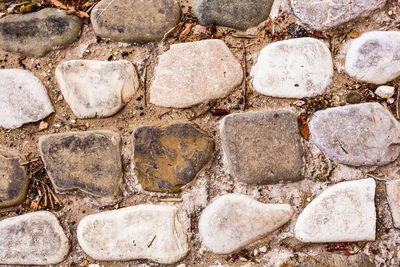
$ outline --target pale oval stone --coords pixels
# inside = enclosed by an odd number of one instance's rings
[[[150,89],[150,100],[153,104],[166,107],[184,108],[226,96],[230,91],[241,83],[243,76],[240,65],[222,40],[204,40],[196,42],[177,44],[171,45],[170,50],[166,52],[159,57],[159,62],[155,70],[155,77]]]
[[[386,183],[386,191],[391,210],[394,225],[396,228],[400,228],[400,181],[390,181]]]
[[[346,55],[345,68],[346,72],[357,79],[363,81],[376,84],[384,84],[394,79],[400,75],[400,32],[394,31],[374,31],[372,32],[367,32],[360,37],[352,41]]]
[[[41,81],[30,72],[29,71],[13,69],[0,70],[0,126],[9,129],[18,128],[24,124],[40,120],[46,117],[54,111],[46,90]]]
[[[52,213],[45,211],[30,213],[6,219],[0,221],[0,264],[46,265],[59,263],[64,260],[69,250],[69,242],[64,232],[57,219]]]
[[[218,198],[208,206],[206,208],[201,215],[199,222],[199,231],[203,244],[214,253],[221,254],[225,254],[244,247],[274,231],[289,221],[294,212],[291,206],[287,204],[266,204],[259,202],[248,196],[237,194],[228,194]]]
[[[387,0],[328,0],[330,1],[322,0],[291,0],[291,4],[294,14],[306,25],[315,30],[324,30],[345,23],[358,17],[366,15],[372,11],[384,6]]]
[[[383,98],[387,99],[392,97],[394,94],[394,90],[396,89],[392,86],[380,86],[375,90],[375,94],[380,97]]]
[[[139,205],[112,211],[108,211],[95,214],[84,217],[80,222],[77,229],[78,242],[87,255],[95,259],[109,261],[143,259],[148,259],[159,263],[168,264],[172,264],[183,258],[188,252],[187,238],[176,215],[178,209],[172,206],[160,205]]]
[[[373,178],[343,182],[339,183],[328,188],[313,200],[303,211],[299,216],[295,226],[295,234],[296,238],[303,242],[312,242],[316,243],[329,242],[344,242],[371,241],[375,241],[376,214],[374,200],[376,183]]]
[[[115,114],[128,102],[139,86],[138,76],[134,67],[131,62],[124,60],[109,62],[105,61],[87,60],[72,60],[60,64],[56,69],[55,74],[58,84],[63,95],[75,115],[79,118],[107,117]]]
[[[380,166],[385,165],[395,160],[399,156],[400,150],[400,124],[387,109],[378,103],[364,103],[360,104],[331,108],[325,110],[317,111],[311,118],[309,125],[312,140],[323,153],[330,159],[342,164],[357,166],[376,165]]]
[[[297,38],[273,43],[268,45],[261,51],[257,62],[251,70],[252,84],[255,90],[262,94],[277,97],[297,98],[314,96],[325,92],[332,81],[333,73],[333,65],[331,55],[327,46],[322,42],[313,38]]]

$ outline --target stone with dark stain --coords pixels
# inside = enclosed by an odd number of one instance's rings
[[[133,0],[129,1],[123,0],[101,0],[95,7],[91,13],[91,20],[95,34],[103,38],[109,38],[114,41],[133,43],[131,42],[149,42],[161,40],[166,33],[175,26],[180,16],[180,9],[176,0]]]
[[[186,123],[178,123],[165,126],[157,127],[147,126],[141,127],[134,132],[134,153],[135,169],[138,180],[144,189],[149,191],[164,192],[177,192],[184,185],[192,181],[200,170],[209,162],[212,157],[214,149],[214,141],[194,125]]]
[[[56,48],[66,46],[78,39],[82,28],[83,23],[77,16],[67,15],[64,11],[51,8],[47,8],[33,13],[8,15],[0,20],[0,47],[7,51],[20,53],[28,56],[41,57]]]
[[[39,149],[48,174],[56,190],[62,192],[74,190],[78,190],[94,196],[112,200],[117,198],[121,194],[120,186],[122,179],[122,168],[121,157],[120,136],[109,130],[95,130],[97,131],[76,132],[46,135],[39,138]]]
[[[26,175],[25,168],[21,164],[21,159],[17,152],[3,149],[0,148],[0,208],[8,207],[19,204],[24,201],[29,183],[29,179]]]

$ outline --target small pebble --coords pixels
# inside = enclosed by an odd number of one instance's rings
[[[387,100],[388,105],[389,104],[393,104],[395,100],[394,98],[390,98],[388,99]]]
[[[298,101],[293,102],[293,104],[299,107],[300,107],[304,105],[305,105],[305,101],[300,100],[296,100]]]
[[[362,97],[359,93],[355,92],[350,92],[346,97],[346,102],[350,104],[356,104],[361,102],[362,98]]]
[[[256,256],[259,254],[258,250],[256,249],[254,249],[253,255]]]
[[[39,131],[41,131],[47,129],[49,125],[47,122],[43,121],[41,121],[39,125]]]
[[[375,94],[378,96],[382,98],[387,99],[393,96],[395,88],[391,86],[380,86],[376,89]]]
[[[259,248],[260,252],[265,253],[267,252],[267,248],[268,247],[264,246],[260,248],[260,250]]]

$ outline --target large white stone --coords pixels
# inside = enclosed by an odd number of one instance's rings
[[[79,118],[88,118],[112,116],[122,108],[129,100],[139,86],[138,76],[134,67],[129,61],[124,60],[109,62],[105,61],[85,60],[72,60],[63,63],[58,66],[55,72],[56,78],[63,96],[75,115]]]
[[[376,165],[385,165],[395,160],[399,156],[400,150],[400,124],[387,109],[378,103],[363,103],[360,104],[331,108],[325,110],[317,111],[311,118],[309,125],[312,140],[323,153],[330,159],[343,164],[355,166]]]
[[[396,228],[400,228],[400,181],[388,181],[386,185],[386,190],[391,210],[394,225]]]
[[[400,75],[400,32],[396,31],[374,31],[372,32],[367,32],[360,37],[352,41],[346,55],[345,68],[346,72],[357,79],[363,81],[376,84],[383,84],[394,79]]]
[[[38,121],[46,117],[54,111],[46,90],[41,81],[30,72],[23,70],[11,69],[0,70],[0,126],[5,128],[12,129],[17,128],[26,123]]]
[[[91,257],[97,260],[113,261],[122,260],[149,259],[159,263],[170,264],[177,262],[187,254],[188,250],[187,239],[181,225],[176,216],[177,210],[175,207],[163,205],[140,205],[112,211],[108,211],[84,217],[80,222],[77,229],[77,233],[78,241],[83,250]]]
[[[207,207],[201,215],[199,222],[199,231],[203,244],[214,253],[221,254],[226,254],[243,247],[265,236],[269,233],[274,231],[286,223],[293,216],[293,210],[291,206],[287,204],[265,204],[257,201],[246,195],[234,194],[228,194],[218,198]]]
[[[157,66],[155,70],[155,77],[150,89],[150,102],[156,105],[167,107],[184,108],[226,96],[232,89],[240,85],[243,75],[241,67],[237,61],[223,41],[214,39],[215,40],[209,40],[171,45],[170,50],[161,55]]]
[[[296,38],[298,39],[287,40],[273,43],[268,45],[261,51],[256,64],[251,70],[252,82],[253,88],[262,94],[277,97],[298,98],[312,96],[325,92],[332,81],[333,73],[333,65],[331,55],[327,46],[321,41],[311,38]]]
[[[303,242],[316,242],[314,243],[332,242],[374,241],[375,237],[376,215],[374,201],[376,183],[373,178],[354,181],[342,182],[332,186],[324,191],[311,202],[303,211],[299,216],[295,226],[295,234],[296,238]]]
[[[30,213],[23,215],[14,217],[0,221],[0,264],[46,265],[59,263],[64,260],[69,250],[69,242],[64,232],[57,219],[52,213],[45,211]]]

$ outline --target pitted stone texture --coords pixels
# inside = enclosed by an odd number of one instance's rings
[[[20,53],[28,56],[41,57],[56,48],[69,45],[79,38],[83,23],[77,16],[67,15],[65,11],[51,8],[47,8],[39,11],[27,14],[20,14],[8,15],[0,20],[0,47],[7,51]]]
[[[354,181],[344,182],[334,185],[327,189],[314,199],[303,211],[299,216],[295,226],[295,234],[296,238],[303,242],[312,242],[316,243],[329,242],[375,241],[376,214],[374,202],[375,190],[376,185],[374,179],[370,178]]]
[[[90,60],[73,60],[62,63],[58,66],[55,72],[56,78],[65,99],[71,108],[74,114],[79,118],[88,118],[112,116],[116,113],[128,102],[139,86],[139,82],[135,68],[129,61],[123,60],[110,62]]]
[[[47,265],[60,263],[67,256],[69,249],[69,242],[64,232],[57,219],[52,213],[45,211],[30,213],[6,219],[0,221],[0,264]]]
[[[363,81],[376,84],[384,84],[394,79],[400,75],[400,32],[396,31],[374,31],[372,32],[367,32],[360,37],[352,41],[346,55],[345,68],[346,72],[357,79]]]
[[[178,261],[186,255],[188,251],[187,237],[176,215],[178,209],[172,206],[158,205],[139,205],[112,211],[108,211],[84,217],[80,222],[77,229],[78,242],[87,255],[95,259],[108,261],[121,260],[148,259],[159,263],[168,264],[172,264]]]
[[[41,81],[30,72],[24,70],[12,69],[0,70],[0,126],[9,129],[18,128],[24,124],[40,120],[46,117],[54,111],[46,90]]]
[[[386,190],[390,207],[394,225],[396,228],[400,228],[400,181],[391,181],[386,183]]]
[[[21,159],[17,152],[0,148],[0,208],[8,207],[19,204],[25,200],[27,190],[29,182],[29,179],[26,174],[25,169],[21,164]]]
[[[255,112],[251,112],[240,114],[233,114],[225,117],[222,121],[220,127],[222,148],[228,169],[231,174],[240,181],[252,184],[262,184],[275,183],[282,180],[287,181],[300,180],[303,176],[304,163],[303,158],[303,150],[299,133],[296,116],[291,112],[284,110],[277,111]]]
[[[234,28],[244,30],[256,26],[263,21],[267,19],[272,7],[273,0],[250,0],[246,1],[238,0],[196,0],[194,7],[194,13],[198,19],[200,24],[204,25],[215,24]]]
[[[180,9],[176,0],[133,0],[129,1],[123,0],[101,0],[95,7],[91,13],[91,20],[96,35],[116,41],[123,42],[149,42],[161,40],[166,33],[175,26],[180,16]]]
[[[313,38],[299,38],[295,39],[276,42],[268,45],[261,51],[257,62],[250,72],[253,78],[252,82],[254,89],[263,94],[276,97],[298,98],[305,97],[314,96],[325,92],[332,81],[333,73],[333,65],[331,55],[327,46],[322,42]]]
[[[48,174],[56,190],[62,192],[74,190],[78,190],[99,197],[108,198],[112,199],[120,194],[120,185],[122,178],[122,170],[120,140],[120,136],[109,130],[95,130],[97,131],[75,132],[47,135],[39,137],[39,149]]]
[[[145,190],[165,192],[178,192],[182,186],[192,181],[200,170],[209,162],[212,157],[214,149],[214,142],[207,134],[191,124],[183,123],[177,123],[162,127],[143,126],[136,130],[134,134],[134,157],[136,174],[139,182]]]
[[[254,242],[279,228],[287,222],[293,215],[293,210],[291,206],[287,204],[266,204],[259,202],[248,196],[237,194],[228,194],[218,198],[207,207],[201,215],[199,222],[199,231],[203,244],[214,253],[221,254],[226,254],[234,251]]]
[[[315,30],[323,30],[334,27],[359,17],[367,15],[374,10],[375,10],[384,6],[387,0],[328,0],[330,1],[322,0],[291,0],[291,4],[294,14],[306,25]]]
[[[322,152],[329,158],[339,163],[354,166],[378,165],[379,166],[385,165],[395,160],[399,156],[400,150],[400,126],[398,122],[388,110],[378,103],[364,103],[360,104],[331,108],[314,113],[309,124],[310,131],[313,141]]]
[[[226,96],[232,89],[240,85],[243,75],[240,65],[222,40],[204,40],[196,42],[177,44],[171,45],[170,50],[166,52],[159,57],[159,62],[155,70],[155,78],[150,89],[150,100],[153,104],[166,107],[184,108]]]

